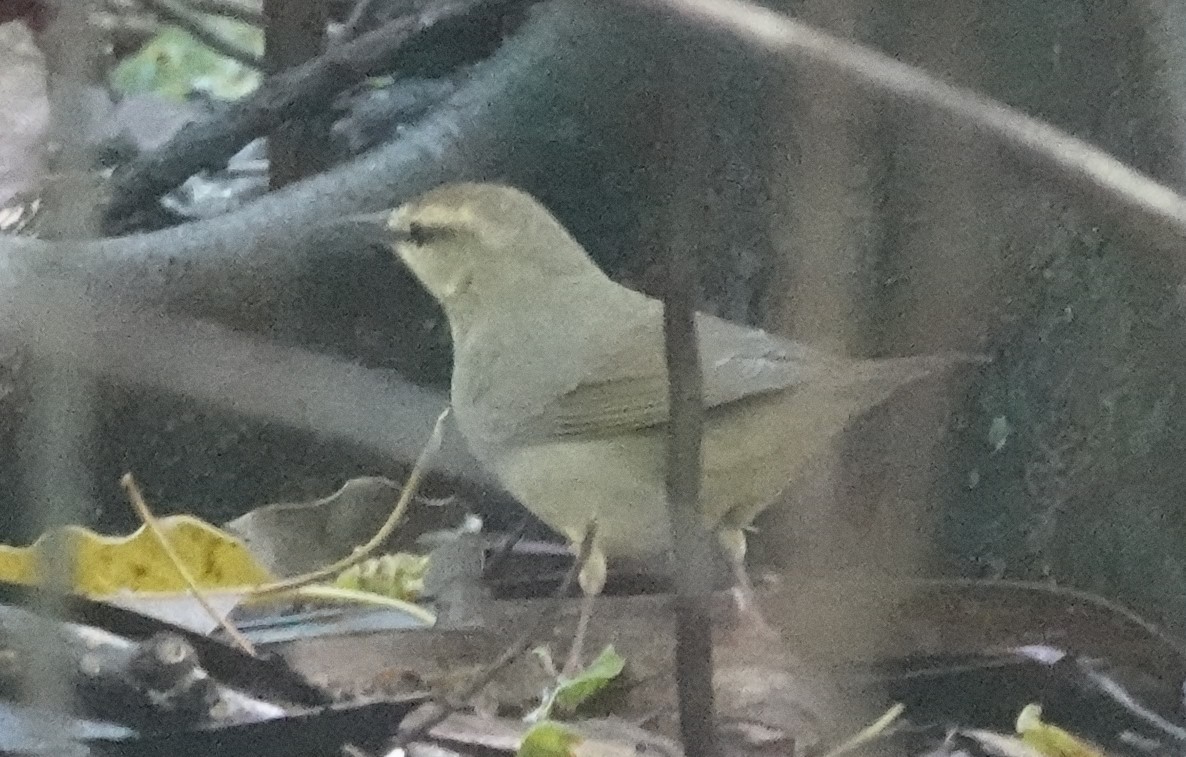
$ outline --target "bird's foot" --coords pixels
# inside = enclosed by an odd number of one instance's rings
[[[561,678],[574,678],[583,667],[582,660],[584,642],[595,599],[593,595],[586,593],[582,598],[579,616],[571,647],[565,663],[560,673]]]
[[[732,625],[733,633],[741,633],[752,634],[764,640],[781,640],[781,635],[765,618],[758,605],[755,592],[747,576],[743,580],[739,580],[732,590],[735,611]]]

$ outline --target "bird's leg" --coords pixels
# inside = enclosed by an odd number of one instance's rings
[[[746,538],[743,530],[739,528],[726,528],[718,531],[718,538],[734,577],[732,593],[739,618],[748,621],[759,631],[773,635],[777,635],[773,628],[766,621],[757,604],[755,591],[748,575],[745,562],[746,548]]]
[[[561,672],[562,677],[569,678],[573,677],[581,667],[584,642],[595,599],[601,592],[606,582],[607,566],[604,553],[594,543],[578,575],[578,582],[582,590],[582,599],[577,626],[566,662]]]

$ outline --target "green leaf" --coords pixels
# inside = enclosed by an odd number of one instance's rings
[[[126,58],[111,72],[111,83],[115,89],[124,94],[150,92],[182,101],[194,92],[202,92],[219,99],[236,99],[255,89],[260,81],[259,73],[233,60],[224,57],[199,42],[186,32],[174,27],[167,27],[149,41],[136,53]],[[262,53],[263,44],[262,33],[256,28],[226,19],[209,19],[206,24],[215,32],[253,52]]]
[[[597,659],[571,680],[562,680],[557,687],[553,699],[553,709],[565,714],[570,714],[590,698],[601,691],[623,671],[625,662],[610,644],[603,650]]]
[[[544,721],[535,725],[528,731],[516,753],[516,757],[574,757],[574,747],[582,741],[581,737],[561,724],[551,721]]]
[[[572,679],[561,678],[554,687],[543,694],[541,705],[524,717],[525,722],[544,722],[554,714],[571,715],[590,698],[601,691],[624,670],[624,660],[610,644],[601,653],[595,661]]]

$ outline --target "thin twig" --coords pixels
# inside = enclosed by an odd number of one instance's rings
[[[341,27],[339,43],[344,43],[356,37],[371,10],[374,4],[373,0],[356,0],[356,1],[348,17]]]
[[[279,595],[269,595],[269,599],[275,598],[282,599],[290,596],[297,600],[310,600],[342,604],[348,603],[354,606],[365,606],[395,610],[403,613],[427,626],[433,626],[436,622],[436,614],[413,602],[399,599],[372,592],[321,584],[323,585],[302,586]]]
[[[240,0],[185,0],[184,4],[201,13],[222,16],[253,26],[264,27],[264,16],[260,7]]]
[[[147,16],[140,16],[124,15],[113,13],[97,13],[92,17],[92,22],[97,29],[102,31],[108,38],[120,44],[128,44],[128,40],[134,41],[137,48],[145,40],[157,34],[162,30],[163,26],[157,19]]]
[[[132,474],[128,472],[121,479],[121,484],[127,494],[134,509],[146,527],[153,536],[171,564],[186,585],[190,593],[209,616],[219,624],[233,641],[237,644],[248,654],[254,657],[258,656],[253,644],[220,612],[209,601],[161,528],[159,522],[149,508]]]
[[[497,578],[498,574],[512,553],[515,547],[522,539],[530,522],[529,518],[525,516],[520,518],[515,527],[505,534],[493,556],[486,564],[483,572],[485,579],[489,580]]]
[[[384,544],[403,517],[435,455],[439,451],[442,441],[444,424],[451,410],[446,408],[438,417],[431,435],[411,471],[394,508],[382,526],[366,544],[358,548],[349,556],[321,569],[280,581],[256,587],[250,594],[255,597],[291,590],[304,585],[333,576],[364,561]]]
[[[187,32],[199,42],[220,54],[258,71],[264,71],[264,63],[262,57],[230,41],[211,30],[200,16],[180,8],[165,0],[139,0],[147,8],[166,22]]]
[[[1043,582],[1007,579],[949,578],[919,578],[906,581],[905,585],[916,591],[918,587],[933,588],[948,588],[1005,589],[1049,594],[1061,598],[1082,602],[1109,613],[1114,614],[1133,624],[1171,649],[1178,656],[1180,664],[1186,664],[1186,644],[1180,639],[1121,603],[1096,593],[1078,588]]]
[[[667,428],[666,497],[675,563],[675,669],[682,743],[688,757],[716,757],[722,753],[717,739],[713,681],[713,655],[710,604],[712,585],[712,544],[701,513],[700,501],[702,444],[705,419],[702,398],[703,381],[695,320],[699,240],[693,219],[699,217],[695,191],[704,186],[704,176],[697,171],[704,146],[703,129],[680,94],[687,90],[680,85],[687,74],[674,61],[667,65],[667,89],[658,99],[658,148],[662,171],[665,223],[661,223],[656,244],[668,270],[663,308],[664,346],[669,385],[670,421]]]
[[[884,736],[887,730],[901,715],[905,710],[905,706],[900,703],[895,703],[884,713],[873,722],[825,753],[822,757],[840,757],[853,752]]]
[[[590,522],[583,538],[575,561],[545,607],[535,615],[535,620],[491,663],[463,688],[445,699],[435,698],[425,706],[435,707],[436,711],[406,731],[401,731],[395,738],[389,751],[404,748],[409,744],[422,738],[486,687],[501,671],[526,652],[558,612],[561,602],[568,594],[589,557],[596,534],[596,522]]]

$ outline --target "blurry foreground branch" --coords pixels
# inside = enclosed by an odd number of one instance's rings
[[[49,331],[42,327],[48,308],[72,295],[81,301],[85,295],[64,284],[12,302],[0,302],[0,320],[11,335],[30,343],[38,356],[63,361],[76,357],[76,345],[82,341],[91,345],[85,370],[122,384],[167,390],[228,411],[336,440],[400,460],[415,460],[446,397],[403,380],[393,372],[367,368],[336,358],[281,345],[205,323],[159,314],[100,307],[56,314],[63,326]],[[434,458],[433,469],[471,487],[483,488],[497,486],[454,440]]]
[[[675,668],[682,742],[688,757],[719,757],[722,753],[718,737],[714,694],[712,622],[710,606],[714,579],[713,546],[701,510],[702,453],[705,422],[703,379],[696,327],[699,243],[695,218],[703,199],[691,188],[701,186],[700,171],[704,128],[696,120],[680,91],[657,97],[659,129],[657,135],[665,216],[655,243],[668,269],[662,315],[670,413],[667,429],[665,488],[676,579],[675,618]],[[669,62],[665,70],[671,84],[679,86],[683,78],[676,62]]]

